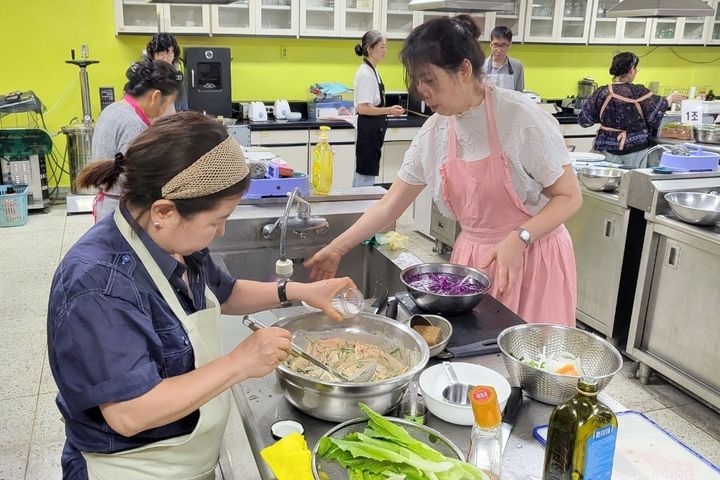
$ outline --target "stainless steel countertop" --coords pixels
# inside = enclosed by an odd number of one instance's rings
[[[279,419],[291,419],[299,422],[305,427],[305,437],[311,450],[321,436],[335,425],[306,415],[293,407],[285,399],[274,373],[259,379],[249,379],[233,387],[232,391],[241,415],[262,479],[271,480],[275,478],[259,454],[260,450],[274,443],[270,431],[271,424]],[[544,455],[544,449],[533,437],[533,427],[548,423],[552,407],[533,400],[526,396],[503,457],[503,480],[541,480]],[[439,431],[456,444],[461,451],[468,451],[471,428],[451,424],[430,415],[427,425]],[[240,317],[228,317],[221,324],[222,337],[226,350],[230,350],[250,333],[240,322]],[[507,372],[500,354],[463,358],[461,361],[489,367],[507,377]],[[306,312],[303,306],[261,312],[254,316],[269,325],[283,318]],[[616,411],[625,410],[622,406],[602,393],[600,399]],[[404,310],[399,308],[398,320],[403,320]],[[438,363],[434,358],[428,366]]]

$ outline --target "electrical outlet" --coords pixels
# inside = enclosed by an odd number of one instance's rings
[[[288,51],[287,47],[281,47],[280,54],[280,59],[282,60],[286,60],[288,55]]]

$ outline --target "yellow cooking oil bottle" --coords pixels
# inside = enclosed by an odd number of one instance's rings
[[[611,480],[618,425],[616,416],[610,408],[597,400],[599,388],[597,378],[583,376],[578,380],[577,387],[578,393],[571,399],[557,406],[551,414],[547,436],[543,475],[543,480]]]
[[[314,193],[318,195],[328,195],[332,189],[333,177],[333,151],[328,141],[330,127],[326,126],[320,126],[319,140],[313,149],[312,162],[312,185]]]

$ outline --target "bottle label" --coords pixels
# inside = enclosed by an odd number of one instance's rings
[[[583,480],[611,480],[613,463],[617,433],[617,427],[610,425],[596,429],[588,438],[586,446]]]

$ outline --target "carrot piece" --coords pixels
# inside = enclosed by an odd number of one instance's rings
[[[566,375],[575,376],[579,376],[579,373],[575,367],[575,365],[571,363],[569,363],[565,365],[556,370],[555,374]]]

